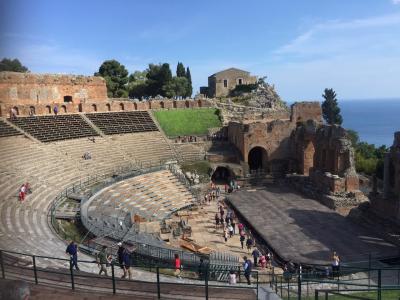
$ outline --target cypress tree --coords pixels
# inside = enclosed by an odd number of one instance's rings
[[[193,92],[192,82],[191,75],[189,67],[187,67],[186,72],[186,77],[188,82],[188,86],[186,95],[187,97],[191,97]]]
[[[325,100],[322,104],[322,110],[323,116],[327,123],[331,125],[336,124],[341,125],[343,120],[341,115],[340,113],[340,109],[337,102],[336,96],[337,96],[334,90],[332,89],[328,89],[326,88],[323,95],[322,95]]]
[[[183,64],[180,62],[178,62],[176,72],[176,76],[179,77],[186,77],[185,69]]]

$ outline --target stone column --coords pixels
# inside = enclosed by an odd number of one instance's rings
[[[384,164],[384,174],[383,191],[383,195],[386,200],[389,196],[390,192],[390,173],[389,169],[390,163],[390,153],[386,153],[385,155]]]

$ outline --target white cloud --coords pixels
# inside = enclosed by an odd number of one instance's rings
[[[400,4],[400,0],[392,0],[392,3],[395,4],[395,5]]]

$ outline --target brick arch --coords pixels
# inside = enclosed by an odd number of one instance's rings
[[[46,105],[46,112],[49,114],[51,114],[51,106],[50,105]]]
[[[61,112],[63,113],[67,113],[67,107],[64,105],[62,105],[61,108]]]
[[[111,106],[108,102],[106,105],[106,109],[107,111],[111,111]]]
[[[250,170],[260,170],[267,171],[269,170],[268,161],[268,153],[267,149],[263,146],[261,145],[253,145],[249,150],[246,155],[245,160],[246,158]]]
[[[97,105],[96,104],[92,104],[91,106],[93,111],[96,112],[97,112]]]
[[[124,111],[125,109],[124,103],[121,102],[119,105],[121,111]]]

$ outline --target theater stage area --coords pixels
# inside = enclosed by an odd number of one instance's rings
[[[369,252],[375,257],[383,257],[394,256],[398,254],[398,247],[384,240],[382,236],[368,228],[357,224],[314,200],[306,198],[287,187],[270,185],[266,187],[239,191],[228,195],[227,200],[238,213],[280,258],[286,261],[290,260],[296,263],[309,264],[330,264],[332,251],[336,251],[340,256],[343,263],[368,259]]]

